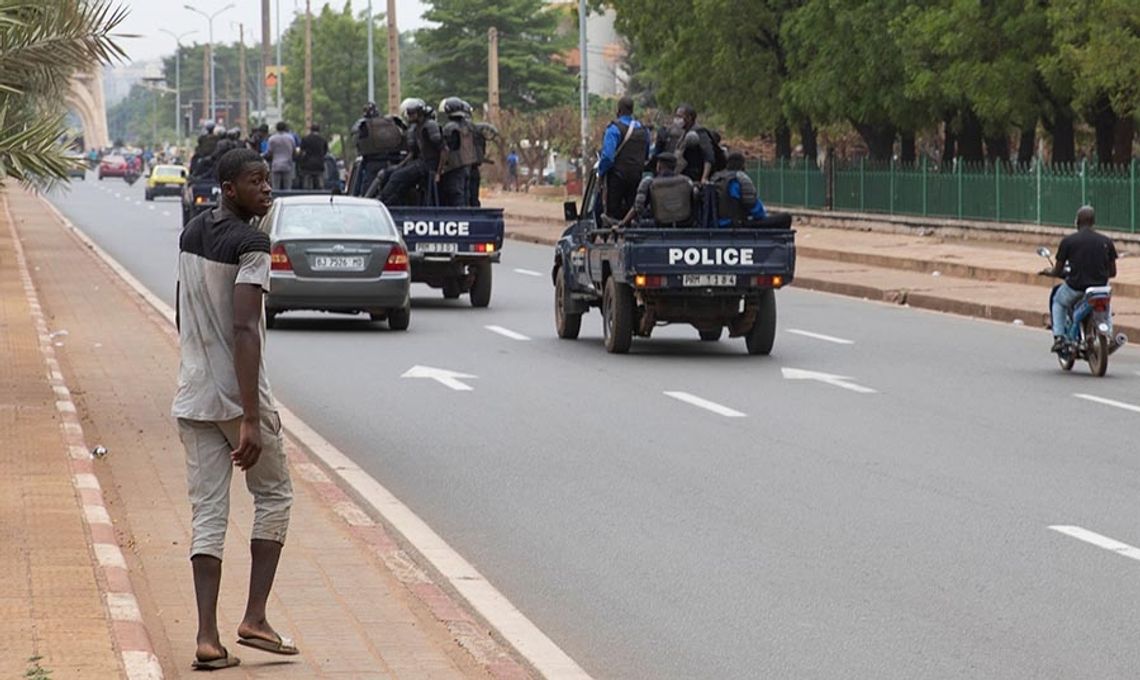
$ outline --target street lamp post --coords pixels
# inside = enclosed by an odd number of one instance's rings
[[[281,72],[282,66],[281,22],[280,21],[280,0],[276,0],[275,6],[276,10],[276,30],[277,34],[276,57],[277,64],[276,65],[277,76],[276,87],[276,100],[277,110],[279,118],[283,118],[282,81],[284,76]]]
[[[367,22],[368,72],[368,100],[375,103],[374,55],[374,45],[373,28],[374,18],[372,6],[372,0],[368,0],[367,7]]]
[[[176,81],[175,85],[176,95],[176,131],[177,143],[181,144],[183,140],[180,73],[180,61],[182,45],[181,39],[194,33],[197,31],[189,31],[180,35],[174,33],[166,29],[159,29],[160,31],[169,35],[175,39],[177,47],[176,56]]]
[[[214,40],[213,31],[213,20],[222,13],[236,6],[232,3],[211,14],[209,14],[197,8],[187,4],[185,8],[206,18],[208,22],[209,34],[209,41],[208,48],[210,51],[210,82],[209,105],[211,120],[216,121],[216,63],[213,45]]]

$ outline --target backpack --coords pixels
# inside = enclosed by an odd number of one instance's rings
[[[722,145],[722,137],[719,131],[703,128],[699,128],[699,132],[703,132],[708,135],[714,152],[714,161],[712,167],[712,173],[720,172],[725,169],[727,165],[727,156],[724,148]]]

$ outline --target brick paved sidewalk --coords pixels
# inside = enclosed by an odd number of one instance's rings
[[[70,471],[68,445],[64,438],[55,395],[49,383],[36,327],[20,276],[10,230],[0,208],[0,361],[4,364],[0,376],[0,640],[0,678],[23,678],[31,657],[41,656],[40,666],[57,678],[112,678],[122,674],[122,667],[112,641],[110,621],[101,594],[96,561],[91,551],[80,502]]]
[[[194,601],[188,555],[190,511],[186,497],[184,455],[168,411],[178,369],[176,340],[154,319],[158,316],[76,240],[33,196],[13,189],[8,197],[42,303],[53,329],[69,331],[57,351],[89,440],[106,446],[110,454],[95,465],[155,650],[167,678],[189,676],[195,633]],[[376,551],[333,508],[320,472],[302,457],[292,462],[296,498],[290,532],[269,609],[270,621],[302,649],[301,657],[278,657],[232,645],[243,608],[249,563],[247,542],[253,507],[240,476],[236,474],[219,615],[224,641],[244,662],[224,677],[320,678],[446,678],[487,677],[484,671],[424,604],[387,568]],[[71,573],[87,549],[67,472],[44,457],[19,457],[18,450],[30,447],[7,444],[0,453],[0,540],[40,551],[13,563],[0,552],[0,569],[15,574],[40,560],[44,565],[41,583],[81,584],[83,573]],[[109,647],[104,620],[98,630],[77,629],[72,623],[78,607],[39,587],[34,577],[26,584],[0,580],[0,615],[0,645],[22,642],[27,652],[47,651],[52,664],[95,663]],[[5,277],[0,320],[6,323],[3,347],[29,354],[23,382],[4,374],[4,394],[36,394],[25,411],[4,399],[3,422],[21,424],[28,436],[57,437],[58,426],[51,422],[51,391],[46,385],[34,342],[7,331],[20,316],[19,297],[8,296]],[[45,516],[36,482],[72,505]],[[113,654],[99,672],[76,674],[60,670],[52,677],[115,677]],[[0,276],[11,271],[0,229]],[[0,646],[0,677],[13,677],[5,663],[10,655]],[[82,595],[99,604],[94,578]],[[11,527],[6,518],[22,516],[28,520]],[[65,657],[69,644],[83,653]],[[10,475],[23,474],[25,479],[10,485]],[[39,620],[45,621],[38,634],[29,633]],[[61,545],[78,546],[79,553],[64,551]]]

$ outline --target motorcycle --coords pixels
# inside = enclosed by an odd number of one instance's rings
[[[1122,333],[1112,335],[1111,286],[1106,285],[1087,288],[1074,307],[1065,329],[1063,345],[1057,353],[1059,365],[1065,371],[1070,371],[1077,360],[1086,360],[1093,376],[1103,377],[1107,371],[1108,357],[1127,343],[1127,336]],[[1036,253],[1053,264],[1050,249],[1041,246]],[[1057,284],[1052,288],[1049,304],[1052,311],[1053,301],[1061,284]],[[1052,319],[1050,310],[1050,328],[1052,328]]]
[[[124,176],[125,182],[130,186],[134,184],[140,177],[140,173],[132,168],[127,170]]]

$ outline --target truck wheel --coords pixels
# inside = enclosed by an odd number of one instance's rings
[[[462,288],[459,280],[452,278],[444,279],[442,290],[444,298],[449,300],[459,298],[462,292]]]
[[[273,310],[266,309],[265,314],[266,329],[272,329],[276,327],[276,320],[278,313],[277,311]]]
[[[485,262],[476,266],[475,271],[475,279],[470,292],[470,298],[472,306],[478,308],[484,308],[488,306],[491,300],[492,284],[492,266],[490,262]]]
[[[633,329],[634,301],[632,292],[629,286],[625,284],[617,283],[612,276],[606,282],[603,298],[603,320],[604,344],[607,351],[611,353],[622,354],[628,352],[632,343]]]
[[[150,190],[145,190],[144,194],[145,198],[145,200],[149,202],[153,202],[154,201],[154,197]]]
[[[566,308],[566,301],[569,294],[566,288],[565,278],[561,269],[556,273],[555,308],[556,331],[559,338],[568,339],[577,339],[580,331],[582,317],[581,313],[567,313]]]
[[[762,291],[760,296],[756,321],[746,337],[746,343],[749,355],[769,355],[773,348],[776,330],[777,312],[774,290],[767,289]]]
[[[390,310],[387,316],[389,328],[394,331],[403,331],[407,330],[410,324],[410,319],[411,311],[410,307],[403,307]]]
[[[699,330],[700,339],[705,342],[717,342],[721,338],[723,327],[719,327],[715,329],[705,330]]]

